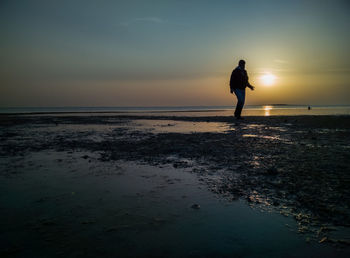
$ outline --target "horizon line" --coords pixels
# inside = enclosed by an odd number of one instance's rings
[[[187,108],[206,107],[231,107],[236,106],[231,104],[232,105],[173,105],[169,106],[157,105],[152,106],[148,105],[142,106],[0,106],[0,109],[6,109],[27,108],[178,108],[184,108],[189,107]],[[286,103],[268,103],[264,104],[247,104],[244,106],[350,106],[350,103],[346,104],[300,104],[292,103],[294,104]]]

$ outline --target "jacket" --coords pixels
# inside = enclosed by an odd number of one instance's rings
[[[245,89],[249,83],[248,82],[248,76],[246,70],[243,69],[238,66],[238,67],[233,70],[230,79],[230,87],[231,91],[234,89]]]

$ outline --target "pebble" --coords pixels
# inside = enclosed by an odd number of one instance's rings
[[[193,209],[200,209],[200,205],[198,204],[194,204],[190,207]]]

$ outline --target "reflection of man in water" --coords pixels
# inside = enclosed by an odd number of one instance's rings
[[[245,88],[247,87],[251,89],[252,90],[254,90],[254,86],[251,85],[248,81],[248,77],[247,73],[245,69],[245,62],[244,60],[240,60],[238,65],[233,71],[231,75],[230,82],[230,90],[231,94],[234,92],[238,100],[234,114],[237,119],[242,119],[241,114],[244,105],[245,99]]]

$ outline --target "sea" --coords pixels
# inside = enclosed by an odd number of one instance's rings
[[[93,115],[112,114],[121,115],[125,114],[134,115],[163,115],[186,116],[232,116],[234,111],[234,106],[174,106],[168,107],[164,106],[150,107],[120,107],[117,106],[113,107],[0,107],[0,115],[10,114],[43,115],[61,114],[59,115],[75,115],[80,114]],[[242,115],[245,116],[284,116],[307,115],[350,115],[350,105],[312,105],[314,106],[302,105],[273,104],[269,105],[249,105],[245,106]]]

